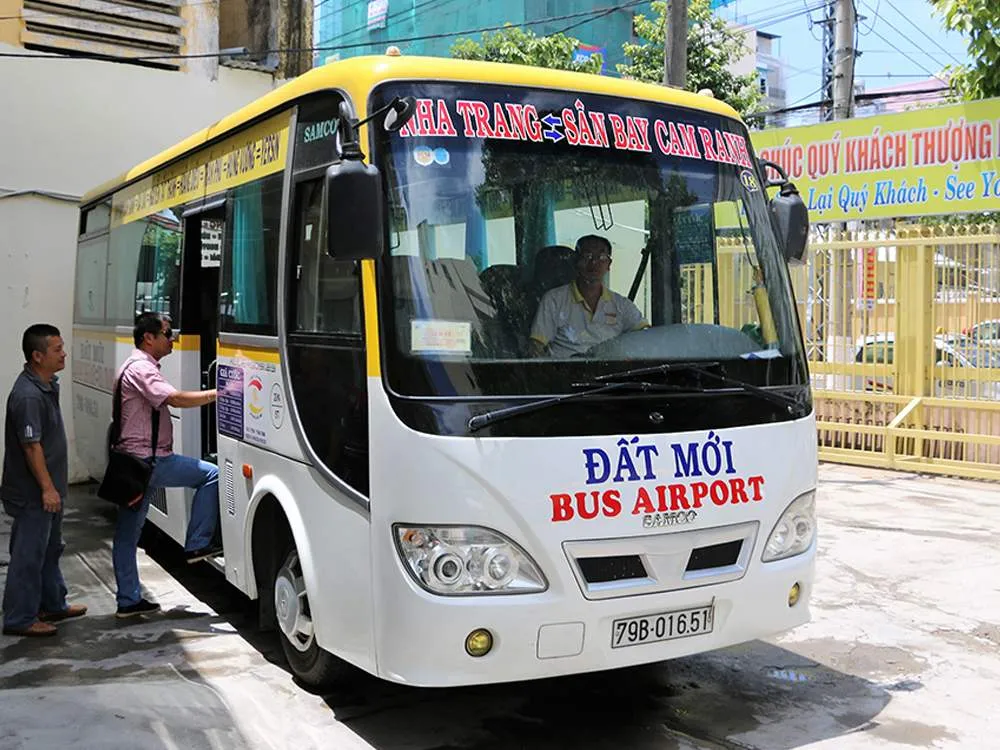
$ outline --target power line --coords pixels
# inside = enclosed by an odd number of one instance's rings
[[[821,10],[831,3],[829,0],[823,0],[801,10],[783,12],[769,17],[765,16],[751,25],[759,29],[793,19],[804,15],[808,15],[815,10]]]
[[[946,81],[930,71],[924,66],[912,57],[894,45],[894,44],[873,28],[872,33],[890,46],[909,60],[920,69],[926,72],[930,76],[945,83]]]
[[[910,96],[919,97],[928,97],[935,94],[941,95],[947,92],[947,88],[931,88],[907,91],[900,91],[879,93],[875,92],[855,95],[855,99],[859,101],[872,101]],[[806,104],[792,105],[778,109],[755,113],[747,117],[755,118],[811,109],[824,106],[828,106],[832,103],[827,99]],[[813,93],[819,93],[820,89]]]
[[[915,60],[904,53],[896,47],[883,36],[876,31],[875,31],[873,26],[871,32],[884,41],[892,46],[922,69],[926,71],[929,75],[936,76]],[[881,20],[904,39],[908,39],[909,37],[898,29],[896,26],[883,16]],[[933,63],[942,67],[938,61],[933,57],[931,57]]]
[[[744,17],[745,21],[741,22],[738,20],[738,16],[733,19],[735,23],[747,25],[753,25],[757,22],[767,18],[776,13],[787,13],[790,7],[797,6],[802,2],[807,4],[809,0],[785,0],[785,1],[772,4],[765,10],[757,11],[756,15],[753,11]]]
[[[868,31],[860,33],[862,36],[866,36],[870,35],[876,23],[878,22],[881,2],[881,0],[878,0],[878,4],[874,10],[874,14],[872,22],[869,25]],[[872,9],[868,6],[870,11]],[[857,13],[855,8],[855,12],[857,16]],[[860,21],[859,24],[860,27]]]
[[[538,19],[517,24],[507,24],[463,30],[445,33],[422,35],[392,40],[383,40],[380,44],[388,45],[442,38],[448,38],[499,30],[510,27],[519,28],[583,17],[593,17],[618,10],[629,8],[642,4],[648,0],[630,0],[621,4],[609,7]],[[224,56],[232,58],[232,54],[208,53],[148,55],[128,57],[75,52],[66,54],[0,53],[0,58],[45,59],[91,59],[125,63],[165,60],[210,58]],[[299,54],[309,52],[353,49],[371,46],[370,42],[343,45],[322,45],[300,48],[280,48],[247,52],[248,55],[283,54]]]
[[[813,19],[811,14],[812,12],[809,8],[807,0],[801,0],[806,9],[806,14],[808,22],[808,26],[811,36],[818,42],[822,43],[822,39],[816,36],[814,32],[814,28],[817,23]]]
[[[936,40],[924,31],[920,26],[915,23],[907,16],[900,11],[890,0],[886,0],[887,4],[908,22],[912,26],[918,30],[922,35],[934,44],[959,65],[963,65],[963,63]]]

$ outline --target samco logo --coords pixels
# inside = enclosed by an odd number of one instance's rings
[[[550,494],[552,522],[595,519],[600,516],[611,518],[625,514],[640,517],[645,528],[690,524],[696,520],[700,509],[713,506],[722,507],[764,501],[765,478],[761,475],[742,476],[734,459],[733,444],[711,430],[704,441],[670,444],[661,456],[660,447],[654,444],[640,444],[638,437],[619,439],[616,455],[599,448],[583,448],[582,453],[586,489]],[[672,481],[658,481],[659,473],[669,473],[672,468]],[[671,462],[670,469],[661,470],[658,463]]]
[[[248,408],[252,417],[258,419],[262,417],[264,412],[264,407],[262,401],[262,395],[263,384],[259,377],[253,377],[249,382],[247,387],[248,401]]]

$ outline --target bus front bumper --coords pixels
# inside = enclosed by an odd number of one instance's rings
[[[382,616],[376,618],[376,655],[378,676],[391,681],[418,686],[439,687],[526,680],[625,667],[673,659],[774,635],[808,622],[816,550],[815,543],[805,554],[764,565],[758,561],[741,580],[675,591],[592,601],[585,599],[578,588],[561,585],[538,595],[466,597],[437,597],[422,590],[403,575],[383,589],[381,599]],[[712,607],[713,625],[710,632],[640,644],[612,646],[616,620],[649,616]],[[487,629],[492,637],[492,649],[484,656],[470,656],[465,646],[468,635],[478,629]],[[796,584],[798,596],[794,604],[789,601]]]

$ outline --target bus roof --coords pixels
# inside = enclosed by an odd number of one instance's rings
[[[367,90],[384,81],[408,79],[483,82],[568,90],[661,102],[739,119],[738,113],[722,101],[706,96],[667,87],[616,78],[535,67],[444,58],[394,56],[359,56],[319,66],[292,80],[118,176],[88,191],[80,201],[83,205],[103,197],[175,160],[238,129],[256,119],[310,93],[339,88],[351,94],[361,117],[367,104]]]

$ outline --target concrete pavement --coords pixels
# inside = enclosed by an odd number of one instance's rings
[[[1000,494],[996,485],[825,464],[820,473],[821,552],[813,603],[813,622],[779,638],[645,668],[518,684],[443,690],[417,690],[384,683],[360,674],[348,690],[318,697],[301,689],[281,666],[277,641],[254,630],[252,605],[206,564],[187,566],[169,543],[139,557],[143,582],[167,612],[138,622],[115,620],[110,551],[112,508],[92,496],[90,488],[74,488],[65,520],[68,547],[63,566],[72,599],[90,604],[90,616],[60,625],[60,636],[45,641],[0,637],[0,750],[19,748],[390,748],[404,750],[532,748],[891,748],[896,747],[991,748],[1000,746],[1000,589],[995,580],[1000,558],[995,539],[1000,520]],[[5,574],[7,520],[0,522],[0,579]]]

